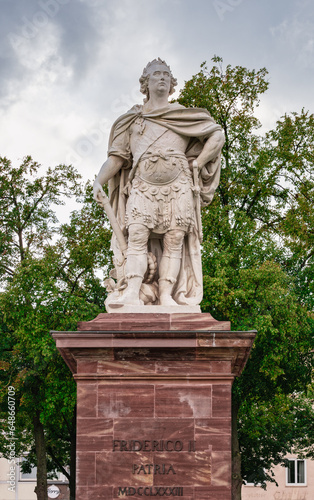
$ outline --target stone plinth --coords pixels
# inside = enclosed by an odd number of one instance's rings
[[[130,497],[136,499],[147,497],[178,497],[188,500],[231,500],[231,388],[234,377],[240,374],[247,360],[256,332],[231,332],[229,322],[216,322],[209,314],[101,314],[92,322],[80,323],[78,332],[53,332],[57,347],[73,373],[78,386],[77,421],[77,500],[107,500]]]

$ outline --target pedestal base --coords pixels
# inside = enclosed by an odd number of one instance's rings
[[[221,329],[231,325],[218,323],[209,314],[177,315],[163,314],[157,315],[103,314],[93,321],[79,324],[80,331],[53,333],[58,349],[73,372],[78,386],[77,419],[77,500],[107,500],[130,497],[137,499],[145,497],[179,497],[186,500],[231,500],[231,389],[233,380],[243,369],[255,336],[255,332],[232,332]]]

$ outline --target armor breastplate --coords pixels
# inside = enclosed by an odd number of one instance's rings
[[[154,185],[162,185],[167,184],[175,180],[184,169],[184,163],[188,163],[185,156],[181,151],[167,150],[163,152],[159,151],[149,151],[145,153],[139,162],[136,175],[144,181]]]

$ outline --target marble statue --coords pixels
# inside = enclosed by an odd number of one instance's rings
[[[202,275],[200,246],[202,237],[200,209],[212,201],[220,176],[220,153],[225,140],[222,130],[205,109],[189,108],[167,101],[177,83],[167,63],[159,58],[147,64],[140,79],[141,91],[146,97],[143,105],[136,105],[115,121],[110,134],[108,156],[94,183],[94,199],[104,206],[113,228],[112,246],[115,268],[107,282],[108,297],[106,301],[107,311],[128,305],[138,310],[137,306],[153,305],[168,306],[198,306],[202,298]],[[108,182],[109,196],[108,200],[102,186]]]

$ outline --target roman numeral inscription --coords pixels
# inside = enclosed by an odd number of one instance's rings
[[[176,496],[178,497],[183,496],[183,487],[141,487],[137,488],[131,487],[119,487],[118,496],[132,496],[136,495],[143,496]]]

